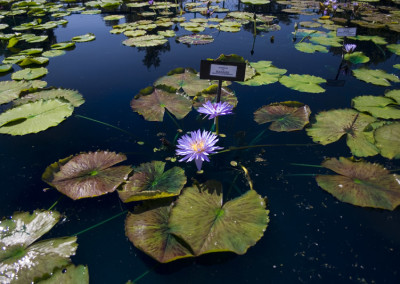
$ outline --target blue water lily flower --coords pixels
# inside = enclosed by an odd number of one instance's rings
[[[218,146],[214,146],[218,140],[218,136],[208,131],[203,130],[203,132],[198,130],[196,131],[192,131],[189,135],[187,134],[178,139],[178,143],[176,153],[176,155],[185,156],[180,160],[180,162],[184,161],[189,162],[195,160],[196,165],[198,170],[200,171],[204,160],[209,162],[208,155],[213,153],[217,150],[224,149]]]
[[[344,51],[347,53],[351,53],[355,50],[356,46],[356,44],[345,44],[344,47]]]
[[[232,112],[233,106],[225,102],[212,103],[208,101],[201,107],[199,107],[197,111],[201,113],[206,114],[206,116],[209,115],[208,119],[212,119],[218,116],[230,114],[232,114]]]

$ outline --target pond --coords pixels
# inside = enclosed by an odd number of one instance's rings
[[[62,1],[2,2],[2,27],[0,109],[0,216],[15,216],[1,221],[0,283],[26,283],[48,279],[52,273],[61,277],[74,269],[68,263],[87,266],[89,272],[78,272],[79,283],[87,283],[82,274],[88,273],[91,283],[312,283],[397,283],[399,279],[400,242],[399,185],[399,95],[396,89],[399,82],[399,1],[377,1],[325,3],[312,1],[235,1],[201,2],[110,1]],[[196,110],[208,100],[215,101],[219,82],[199,79],[200,60],[221,60],[221,54],[229,66],[233,60],[246,63],[246,81],[222,82],[222,100],[232,105],[232,113],[208,119]],[[38,250],[38,267],[24,270],[23,259],[17,264],[11,264],[28,253],[37,241],[77,235],[78,249],[73,245],[66,257],[56,261],[53,253]],[[176,147],[193,131],[208,131],[213,140],[187,141],[189,151],[212,151],[199,172],[194,161],[183,161]],[[15,212],[35,212],[45,219],[56,217],[48,227],[38,221],[33,225]],[[105,189],[115,178],[103,173],[116,159],[120,179]],[[202,44],[181,42],[184,35],[210,35]],[[76,159],[70,170],[78,179],[70,181],[59,169]],[[29,68],[45,68],[47,73],[35,78],[48,83],[31,80],[37,70],[18,72]],[[155,35],[160,31],[168,31],[168,37],[139,38],[140,34]],[[19,218],[26,221],[19,229],[6,226]],[[33,48],[44,48],[31,56],[22,51]],[[82,178],[76,173],[82,165],[87,167]],[[38,99],[30,95],[53,89]],[[344,37],[336,32],[353,32],[357,35]],[[356,44],[355,50],[345,50],[344,44]],[[61,49],[59,56],[42,52]],[[104,180],[97,193],[89,192]],[[161,177],[151,172],[161,171],[168,173]],[[107,166],[93,166],[96,159]],[[148,189],[140,189],[140,182],[147,183]],[[89,190],[86,196],[73,190]],[[153,210],[155,215],[140,215]],[[257,24],[254,32],[254,12]]]

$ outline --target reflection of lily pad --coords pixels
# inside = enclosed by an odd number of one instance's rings
[[[253,190],[248,191],[241,196],[223,204],[222,187],[220,183],[215,181],[209,181],[202,185],[185,188],[173,207],[169,221],[171,232],[181,238],[188,243],[196,255],[207,253],[222,251],[230,251],[239,254],[244,254],[250,246],[253,246],[262,236],[267,227],[269,220],[264,199]]]
[[[126,155],[105,151],[99,151],[95,152],[83,153],[73,157],[71,156],[54,163],[47,167],[41,178],[62,193],[75,200],[80,198],[93,197],[112,192],[123,182],[127,179],[128,175],[132,170],[130,166],[118,166],[112,167],[116,164],[126,160]]]
[[[327,53],[328,51],[328,50],[325,46],[312,44],[310,43],[300,42],[302,43],[299,43],[295,44],[295,48],[300,51],[302,52],[309,53],[315,53],[316,51],[324,53]]]
[[[370,58],[367,56],[366,56],[361,52],[355,52],[351,53],[348,53],[344,55],[344,59],[351,62],[351,63],[356,64],[369,62]]]
[[[318,85],[326,82],[326,80],[320,77],[305,74],[303,75],[295,74],[291,74],[288,76],[282,76],[279,81],[280,83],[289,88],[292,89],[302,92],[314,93],[318,93],[325,92],[325,89],[324,89]]]
[[[126,234],[131,242],[139,249],[143,251],[158,261],[163,263],[172,261],[181,258],[194,256],[186,246],[182,245],[182,241],[178,240],[175,236],[171,234],[171,229],[168,222],[172,205],[170,200],[166,200],[146,201],[143,205],[135,207],[135,211],[127,216],[125,223],[125,228]]]
[[[176,39],[176,40],[182,43],[192,45],[202,45],[206,44],[211,43],[214,41],[213,37],[210,35],[206,35],[195,34],[191,35],[181,36],[177,38]]]
[[[175,196],[179,194],[186,182],[186,178],[183,170],[179,167],[174,167],[164,172],[165,162],[157,161],[153,161],[150,163],[141,164],[138,168],[135,168],[134,174],[124,186],[123,190],[118,191],[118,193],[123,202],[140,201],[140,200],[161,198]]]
[[[274,103],[260,108],[254,112],[254,120],[259,124],[270,122],[273,122],[269,127],[270,130],[281,132],[282,131],[290,131],[301,130],[309,121],[309,117],[311,112],[309,107],[299,102],[293,102],[290,101],[286,102]]]
[[[192,107],[192,103],[191,100],[181,95],[175,93],[171,93],[160,89],[154,89],[152,93],[148,95],[143,95],[138,98],[131,101],[131,106],[133,111],[137,112],[143,116],[146,120],[151,121],[163,121],[164,113],[166,109],[173,114],[176,118],[181,119],[187,115],[190,111]]]
[[[395,102],[391,98],[379,96],[360,96],[352,99],[352,103],[354,108],[362,112],[368,112],[373,116],[378,118],[391,119],[400,119],[400,109],[395,105]]]
[[[76,237],[68,237],[44,240],[34,243],[39,238],[53,227],[57,223],[61,216],[59,213],[50,211],[42,211],[36,210],[31,214],[24,212],[18,212],[8,219],[4,219],[0,221],[0,245],[2,248],[0,251],[0,283],[33,283],[33,281],[44,276],[52,273],[55,268],[60,268],[66,265],[70,262],[70,256],[75,254],[77,248]]]
[[[22,70],[20,70],[12,74],[12,76],[11,76],[13,80],[32,80],[43,76],[47,74],[48,72],[48,70],[46,68],[42,67],[38,68],[26,68]]]
[[[17,98],[22,91],[25,90],[29,89],[31,87],[31,83],[28,81],[4,81],[0,82],[0,105],[6,103],[7,103]]]
[[[316,121],[310,128],[306,129],[309,136],[311,136],[314,142],[316,142],[325,145],[335,142],[340,139],[343,135],[347,135],[347,144],[354,155],[362,157],[366,156],[370,156],[378,154],[378,150],[374,145],[374,141],[370,140],[368,135],[363,133],[368,125],[376,120],[374,117],[361,113],[351,109],[339,109],[319,113],[316,116]]]
[[[388,81],[396,82],[400,82],[399,78],[395,75],[393,74],[389,74],[382,70],[377,69],[375,70],[365,68],[361,68],[359,69],[353,70],[353,74],[356,78],[372,84],[383,86],[391,86],[390,82]]]
[[[342,157],[338,160],[334,158],[326,160],[321,165],[339,174],[340,175],[318,175],[316,178],[318,185],[333,195],[340,200],[358,206],[379,208],[391,210],[395,209],[400,203],[400,190],[399,177],[394,174],[390,174],[390,172],[378,164],[373,164],[366,162],[354,162],[348,159]]]
[[[23,135],[31,133],[36,133],[45,130],[50,127],[55,126],[62,122],[64,119],[72,114],[74,108],[71,104],[63,102],[57,99],[52,99],[50,100],[40,100],[32,103],[28,103],[8,110],[0,115],[0,133],[15,135]]]
[[[400,159],[400,122],[394,122],[396,123],[384,125],[375,130],[374,136],[376,141],[376,145],[379,149],[382,156],[391,159],[395,158],[396,159]]]
[[[28,102],[33,102],[42,99],[46,100],[49,99],[60,98],[66,100],[72,105],[75,107],[79,107],[81,105],[85,102],[82,96],[78,91],[58,88],[60,89],[46,90],[27,94],[14,102],[14,105],[20,105],[24,104]]]

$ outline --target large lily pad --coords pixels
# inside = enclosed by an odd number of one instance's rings
[[[3,219],[0,223],[0,244],[2,248],[0,252],[0,283],[32,283],[36,279],[52,273],[55,268],[59,268],[67,265],[70,261],[70,256],[75,254],[77,248],[76,237],[68,237],[53,239],[49,239],[34,243],[39,238],[53,227],[57,223],[61,216],[58,212],[36,210],[31,214],[24,212],[17,212],[9,219]]]
[[[342,45],[342,39],[339,37],[326,37],[320,36],[322,37],[312,37],[311,36],[310,41],[316,44],[326,46],[341,47]]]
[[[258,62],[251,62],[250,65],[255,69],[257,73],[256,76],[255,76],[250,79],[243,82],[239,82],[240,84],[252,86],[257,86],[271,84],[277,82],[281,77],[281,76],[287,72],[287,70],[285,69],[278,68],[272,65],[271,61],[260,61]]]
[[[396,102],[391,99],[391,98],[379,96],[360,96],[352,99],[352,104],[354,108],[362,112],[368,112],[373,116],[378,118],[391,119],[400,119],[400,110],[397,106]]]
[[[347,144],[354,155],[362,157],[377,155],[379,152],[374,143],[364,132],[369,124],[377,120],[374,117],[361,113],[351,109],[339,109],[337,110],[332,110],[320,113],[316,115],[316,122],[310,128],[306,129],[308,135],[312,137],[313,141],[320,144],[325,145],[335,142],[340,139],[343,135],[347,135]]]
[[[49,72],[48,71],[46,68],[42,67],[38,68],[26,68],[22,70],[16,72],[12,74],[11,78],[14,80],[31,80],[36,79],[45,75]]]
[[[207,88],[210,87],[210,82],[207,80],[201,80],[198,74],[193,71],[194,70],[188,69],[182,69],[182,72],[178,73],[173,72],[173,74],[162,77],[157,80],[154,84],[155,86],[162,85],[170,86],[174,88],[178,89],[182,88],[186,94],[190,96],[194,96],[200,93]]]
[[[181,190],[186,183],[186,177],[182,168],[178,167],[174,167],[164,172],[165,162],[157,161],[153,161],[150,163],[144,163],[134,170],[134,174],[123,187],[123,189],[117,192],[124,203],[149,199],[155,199],[179,195]]]
[[[313,53],[317,52],[328,53],[328,49],[325,46],[321,45],[317,45],[309,43],[301,42],[296,44],[295,43],[295,48],[300,51],[302,52],[309,53]]]
[[[325,92],[325,89],[324,89],[318,85],[326,82],[326,80],[320,77],[305,74],[303,75],[295,74],[291,74],[288,76],[282,76],[279,80],[280,83],[287,87],[301,92],[316,93],[320,93]]]
[[[52,99],[50,100],[40,100],[32,103],[28,103],[8,110],[0,115],[0,133],[15,135],[23,135],[31,133],[36,133],[45,130],[50,127],[55,126],[62,122],[64,119],[72,114],[74,108],[70,103],[63,102],[58,99]]]
[[[133,111],[137,112],[143,116],[146,120],[151,121],[163,121],[164,113],[166,109],[173,114],[176,118],[181,119],[187,115],[190,111],[192,107],[192,103],[191,100],[181,95],[175,93],[171,93],[160,89],[155,88],[151,94],[141,96],[132,100],[131,105]]]
[[[388,50],[397,55],[400,55],[400,44],[390,44],[386,46]]]
[[[194,35],[189,35],[181,36],[175,39],[179,42],[190,45],[202,45],[206,44],[211,43],[215,40],[213,38],[211,35],[207,35],[193,34]]]
[[[270,122],[273,122],[269,127],[270,130],[281,132],[282,131],[290,131],[301,130],[309,122],[309,118],[311,111],[309,107],[299,102],[288,101],[286,102],[274,103],[264,106],[260,108],[254,112],[254,120],[259,124]]]
[[[185,189],[178,199],[171,213],[169,223],[171,232],[181,238],[188,243],[196,255],[207,253],[223,251],[230,251],[239,254],[243,254],[261,238],[268,225],[269,219],[264,199],[253,190],[249,191],[237,198],[229,201],[223,205],[222,186],[219,182],[213,181],[209,181],[204,184],[198,186],[193,186]]]
[[[361,53],[360,51],[358,52],[348,53],[344,55],[344,59],[351,62],[351,63],[356,64],[365,63],[370,61],[370,59],[369,57],[364,55],[362,51]]]
[[[0,105],[3,104],[7,103],[17,98],[22,91],[30,88],[32,84],[30,82],[24,81],[3,81],[1,82],[0,83]]]
[[[56,283],[64,284],[62,283],[69,284],[88,284],[89,282],[89,275],[87,266],[79,265],[80,266],[75,266],[71,264],[61,269],[58,269],[54,272],[52,274],[50,278],[37,282],[37,284],[58,284]]]
[[[122,154],[118,154],[114,152],[102,151],[84,153],[62,159],[48,166],[42,176],[42,179],[62,193],[75,200],[80,198],[93,197],[115,191],[118,186],[125,181],[132,170],[130,166],[120,166],[112,167],[116,164],[126,160],[126,156]]]
[[[380,127],[375,130],[374,136],[376,141],[376,145],[379,149],[382,156],[391,159],[395,158],[396,159],[400,159],[400,122],[396,122],[392,124],[387,124]]]
[[[361,69],[357,69],[353,70],[353,74],[356,78],[372,84],[383,86],[391,86],[390,82],[388,81],[396,82],[400,82],[399,78],[395,75],[393,74],[389,74],[382,70],[377,69],[375,70],[364,68],[359,68]]]
[[[84,103],[85,101],[82,96],[78,91],[59,88],[60,89],[47,90],[31,93],[28,94],[15,101],[14,100],[14,105],[20,105],[24,104],[28,102],[32,102],[37,101],[43,99],[43,100],[59,98],[67,101],[72,105],[75,107],[78,107]]]
[[[388,97],[396,101],[398,105],[399,103],[400,105],[400,90],[391,90],[386,93],[385,92],[385,97]]]
[[[169,41],[163,36],[159,35],[145,35],[136,37],[132,38],[129,38],[123,41],[123,44],[128,46],[145,47],[156,46],[165,44],[165,43]]]
[[[135,207],[135,212],[128,214],[125,224],[125,232],[131,242],[139,249],[143,251],[158,261],[164,263],[172,261],[181,258],[189,257],[193,256],[189,248],[186,246],[171,233],[171,228],[169,224],[169,219],[172,205],[170,199],[164,200],[146,201],[143,205]]]
[[[379,208],[391,210],[395,209],[400,203],[400,177],[391,173],[380,165],[366,162],[354,162],[349,159],[341,157],[338,161],[336,158],[329,159],[323,162],[322,166],[332,170],[340,175],[318,175],[316,178],[318,185],[333,195],[340,200],[358,206]]]

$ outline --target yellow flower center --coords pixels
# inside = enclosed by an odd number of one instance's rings
[[[197,152],[202,152],[204,149],[204,142],[202,141],[194,143],[191,146],[194,151]]]

